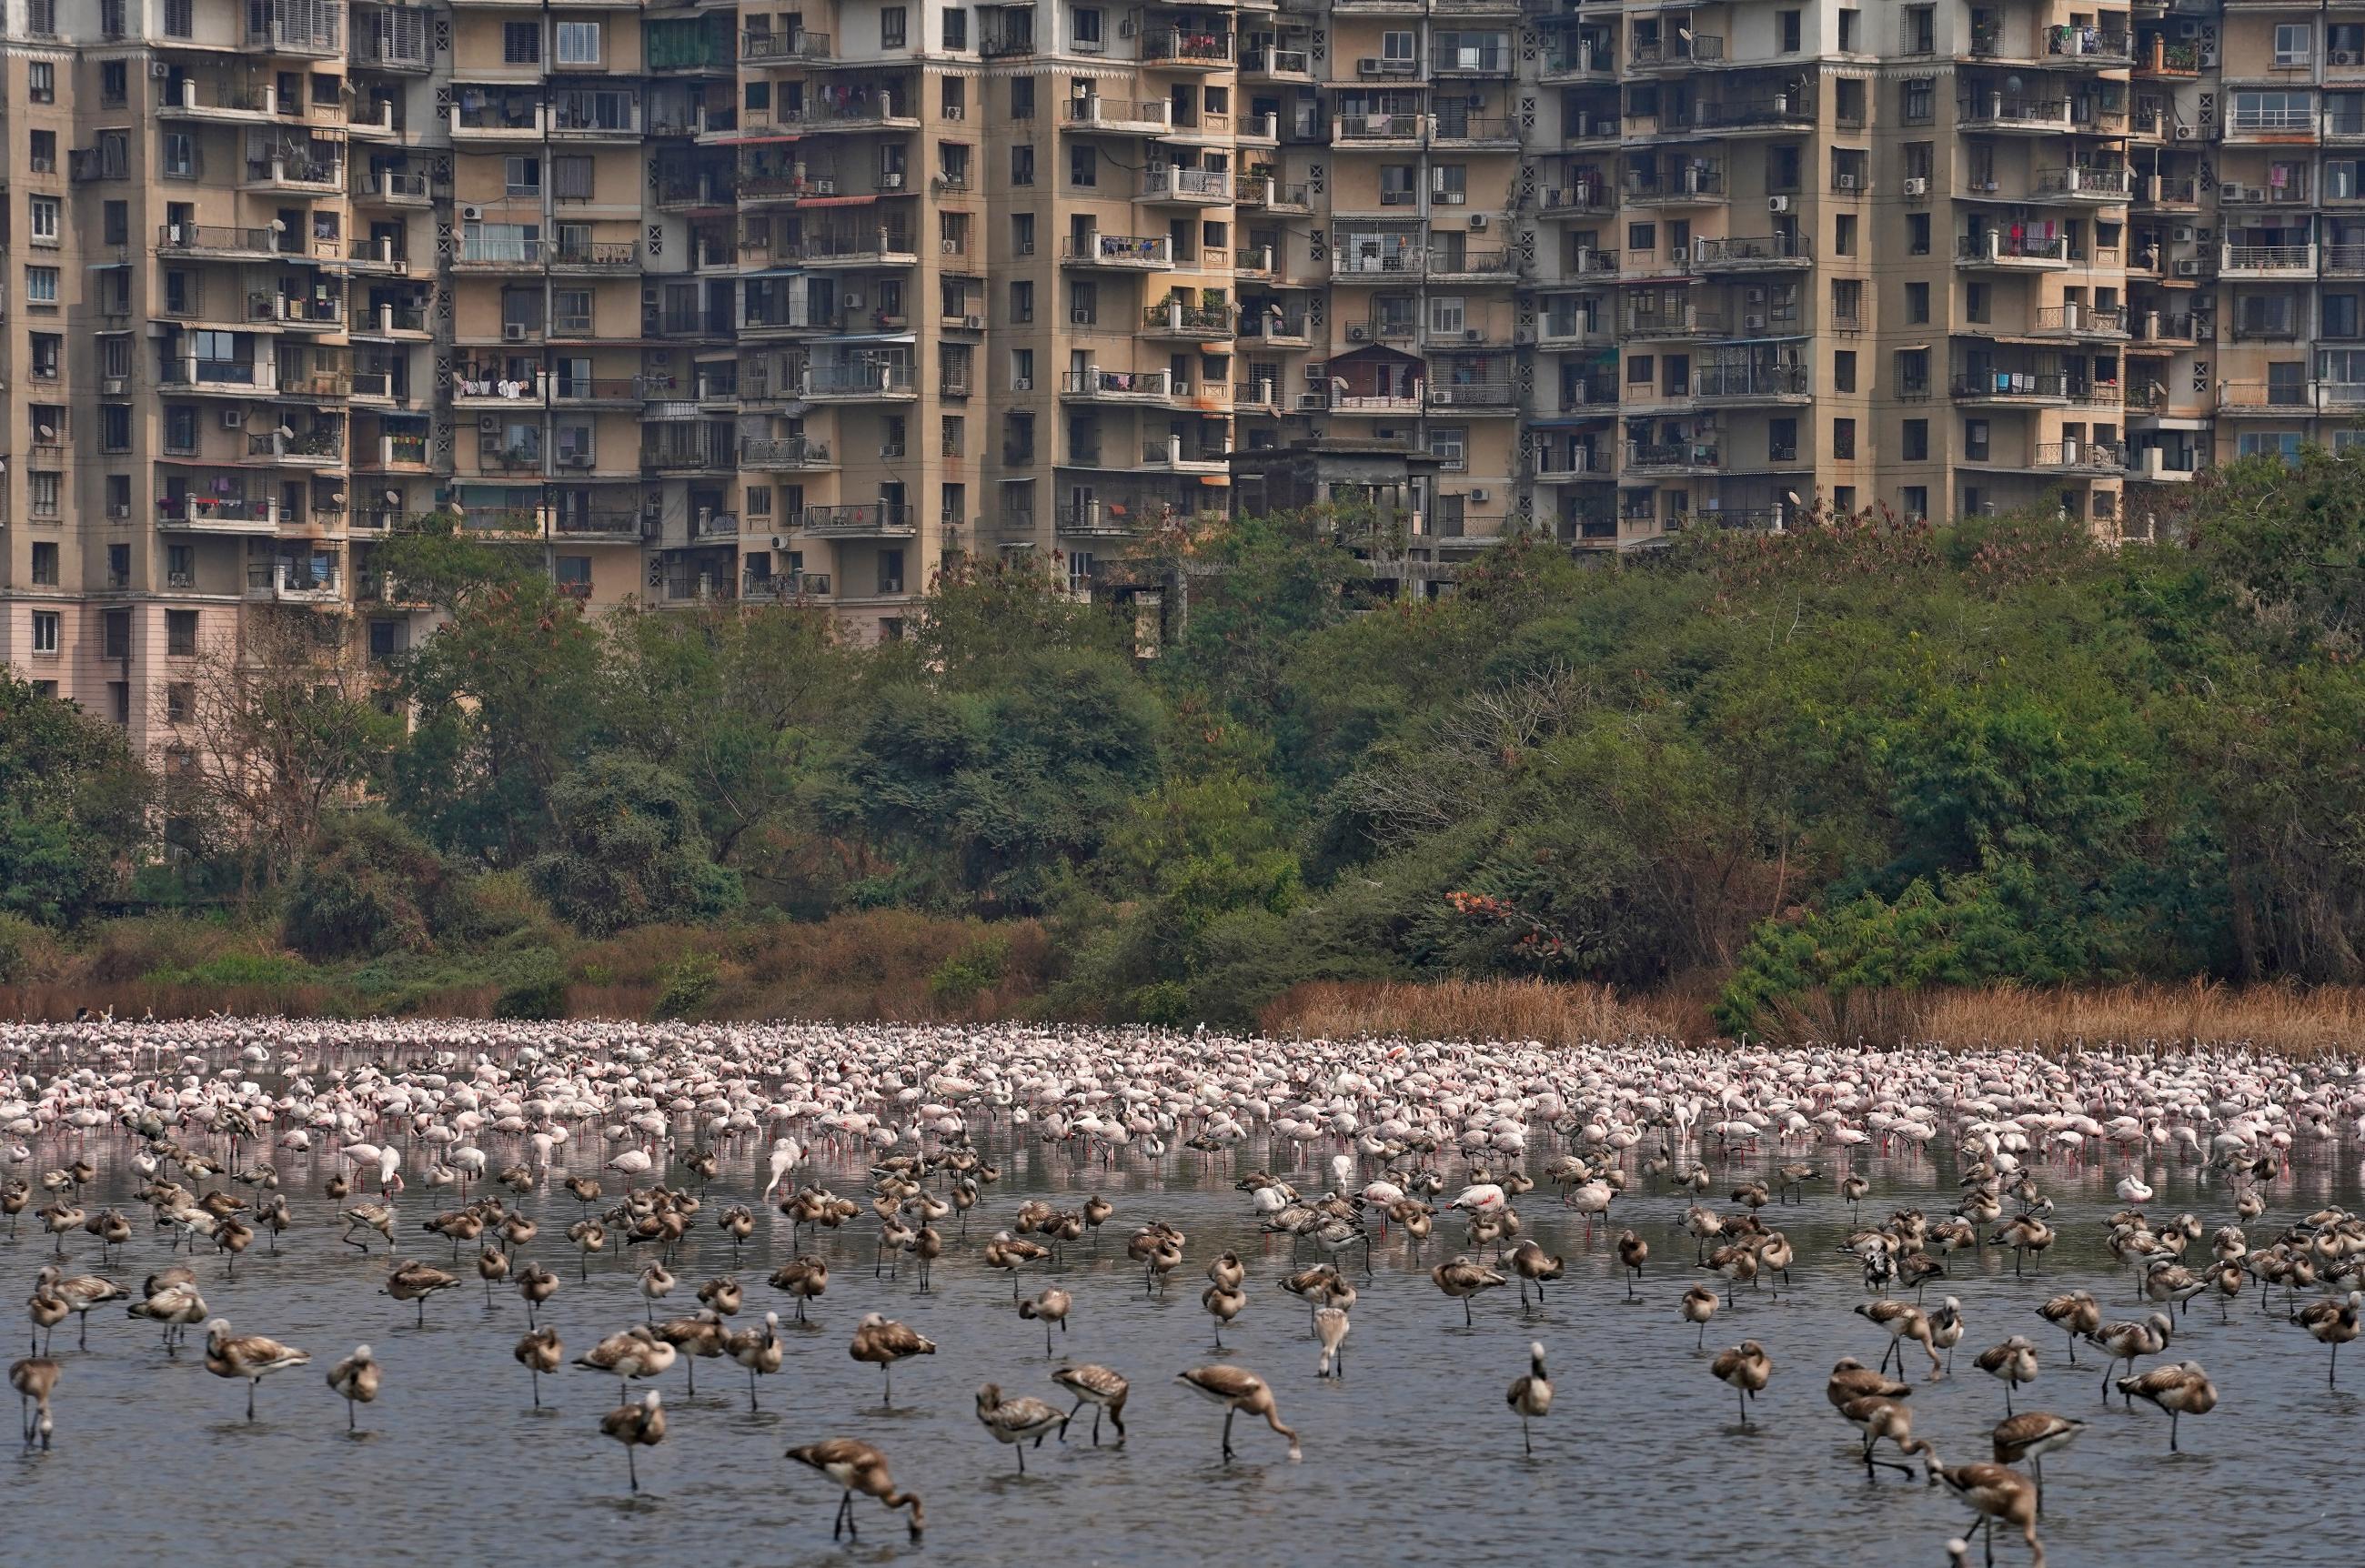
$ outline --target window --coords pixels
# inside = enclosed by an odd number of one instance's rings
[[[593,292],[588,289],[555,289],[553,296],[553,330],[560,333],[580,336],[593,332]]]
[[[130,476],[123,474],[106,475],[105,490],[106,501],[110,516],[129,517],[132,496]],[[129,586],[129,546],[123,544],[110,544],[110,586]]]
[[[563,591],[578,598],[588,596],[592,585],[591,558],[585,555],[561,555],[556,558],[555,571],[556,583]]]
[[[1035,214],[1030,213],[1012,214],[1011,222],[1012,249],[1015,255],[1027,255],[1035,253],[1037,244]]]
[[[101,62],[101,106],[118,107],[128,103],[129,83],[128,63],[122,61],[109,61]]]
[[[35,470],[28,474],[28,503],[33,516],[54,518],[60,514],[62,476],[58,472]]]
[[[60,652],[62,618],[58,612],[37,611],[32,614],[32,652],[38,655],[56,655]]]
[[[102,656],[112,661],[129,657],[131,649],[131,615],[128,610],[109,610],[102,616]]]
[[[1013,185],[1032,185],[1035,182],[1035,148],[1031,143],[1018,142],[1011,146],[1011,182]]]
[[[560,21],[555,24],[555,59],[558,65],[596,66],[601,62],[601,24],[595,21]]]
[[[1080,7],[1073,14],[1071,31],[1074,44],[1081,50],[1091,52],[1101,52],[1105,47],[1103,12],[1099,9]]]
[[[49,104],[55,102],[54,62],[37,61],[27,64],[27,86],[28,102]]]
[[[2274,30],[2274,66],[2279,69],[2304,68],[2310,62],[2314,28],[2308,24],[2278,24]]]
[[[1080,142],[1070,147],[1070,183],[1077,186],[1092,187],[1097,185],[1097,149],[1089,143]]]
[[[1855,253],[1858,220],[1855,215],[1850,214],[1835,215],[1833,247],[1835,255],[1852,256]]]
[[[26,269],[26,296],[28,306],[54,308],[59,302],[59,268],[29,265]]]
[[[948,457],[958,457],[965,454],[965,417],[958,415],[944,415],[940,421],[940,449],[943,455]]]
[[[880,550],[877,559],[877,592],[882,595],[891,595],[903,593],[903,573],[904,553],[900,547]]]
[[[1780,41],[1777,48],[1783,52],[1799,52],[1802,48],[1802,12],[1796,10],[1777,12],[1777,26]]]
[[[1415,34],[1408,30],[1384,32],[1383,37],[1382,57],[1384,62],[1406,67],[1411,66],[1418,59]]]
[[[54,173],[56,169],[56,134],[53,130],[35,129],[29,132],[28,157],[28,172],[39,174]]]
[[[2286,464],[2296,465],[2303,438],[2298,432],[2245,431],[2238,436],[2238,454],[2245,457],[2261,454],[2280,456]],[[39,651],[37,616],[36,652]]]
[[[542,27],[539,21],[511,21],[503,23],[503,61],[509,64],[538,64],[542,58]]]
[[[1903,460],[1911,462],[1927,461],[1929,456],[1929,420],[1911,418],[1901,422],[1901,453]]]
[[[1980,283],[1968,283],[1965,289],[1965,316],[1970,322],[1986,324],[1990,319],[1990,303],[1991,292],[1988,285]]]
[[[1906,79],[1900,85],[1901,118],[1906,124],[1929,124],[1934,118],[1934,78],[1918,77]]]
[[[966,8],[947,7],[942,15],[942,42],[946,50],[961,50],[969,47],[969,12]]]
[[[172,682],[167,684],[165,690],[165,717],[168,723],[178,725],[189,722],[193,716],[195,702],[195,683],[185,682]]]
[[[1070,320],[1072,325],[1092,325],[1097,322],[1097,286],[1093,282],[1086,280],[1071,281],[1070,296]]]
[[[880,15],[880,41],[881,49],[902,49],[908,47],[907,6],[882,6]]]
[[[1908,322],[1913,324],[1922,324],[1930,322],[1930,286],[1925,282],[1908,282],[1905,286],[1905,295]]]
[[[161,168],[166,177],[190,179],[196,177],[197,168],[194,136],[185,132],[166,130],[162,137]]]
[[[1014,322],[1031,322],[1034,318],[1035,298],[1033,282],[1025,280],[1014,280],[1010,286],[1011,314]]]
[[[164,0],[163,28],[166,36],[181,39],[190,39],[194,34],[193,17],[195,0]]]
[[[539,195],[542,188],[541,159],[529,156],[510,156],[504,159],[505,192],[508,196]]]
[[[588,202],[593,199],[595,159],[588,154],[554,155],[550,162],[553,198],[559,201]],[[577,253],[588,254],[588,239],[582,245],[573,248]]]
[[[36,332],[29,334],[28,342],[31,377],[38,380],[54,380],[60,375],[63,337],[58,334]]]
[[[1010,84],[1010,117],[1014,119],[1030,119],[1034,118],[1036,109],[1035,80],[1031,77],[1020,76],[1012,78]]]
[[[1769,420],[1767,429],[1767,454],[1769,462],[1786,463],[1796,461],[1798,454],[1798,426],[1795,418],[1776,418]]]
[[[1834,392],[1851,394],[1856,391],[1857,358],[1855,352],[1844,350],[1834,352],[1833,378]]]
[[[1932,230],[1931,216],[1926,213],[1907,214],[1909,242],[1909,253],[1915,255],[1926,255],[1930,253]]]
[[[1860,10],[1844,8],[1838,12],[1838,48],[1841,52],[1854,52],[1857,50],[1862,34]]]
[[[103,204],[103,244],[120,245],[129,243],[129,207],[127,202],[120,200],[108,200]]]
[[[1981,419],[1966,419],[1964,425],[1965,461],[1984,462],[1989,461],[1990,451],[1990,426],[1988,420]]]
[[[194,656],[197,651],[199,611],[193,610],[168,610],[166,613],[167,655],[177,657]]]
[[[1934,52],[1934,6],[1915,6],[1905,8],[1902,16],[1901,39],[1904,52],[1911,54],[1927,54]]]
[[[1465,300],[1463,297],[1439,296],[1430,297],[1429,329],[1434,336],[1460,338],[1465,328]]]
[[[101,450],[110,453],[124,453],[130,451],[132,420],[130,405],[119,403],[102,403],[100,407]]]
[[[163,442],[167,451],[178,454],[193,454],[196,449],[198,439],[197,409],[189,405],[170,405],[164,411]]]
[[[1838,460],[1853,460],[1855,456],[1856,421],[1852,418],[1834,418],[1833,424],[1833,456]]]
[[[1653,382],[1655,372],[1653,355],[1630,355],[1627,362],[1627,380],[1630,385],[1647,386]]]
[[[31,567],[33,583],[37,586],[54,587],[60,585],[60,547],[55,542],[35,542],[31,547]]]
[[[188,588],[194,586],[195,546],[185,544],[168,545],[168,586],[174,588]]]

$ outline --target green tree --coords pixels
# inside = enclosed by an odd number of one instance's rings
[[[530,875],[555,912],[589,935],[606,935],[642,924],[713,921],[738,908],[744,894],[738,875],[711,860],[690,790],[678,776],[633,757],[604,754],[565,774],[551,793],[550,805],[557,823],[552,847],[531,864]]]
[[[53,924],[79,921],[120,887],[151,845],[148,812],[154,796],[153,781],[116,727],[84,715],[74,704],[42,695],[12,670],[0,666],[0,909]]]

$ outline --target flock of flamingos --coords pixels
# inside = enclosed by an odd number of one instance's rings
[[[1798,1258],[1780,1215],[1847,1209],[1844,1268],[1861,1271],[1872,1366],[1841,1359],[1824,1388],[1867,1472],[1915,1473],[1960,1498],[1991,1562],[1999,1523],[2041,1564],[2042,1460],[2078,1442],[2085,1421],[2012,1404],[2057,1333],[2070,1364],[2099,1364],[2103,1396],[2157,1407],[2172,1450],[2220,1403],[2216,1383],[2181,1350],[2193,1301],[2295,1326],[2325,1349],[2331,1385],[2365,1307],[2365,1218],[2277,1202],[2295,1156],[2365,1139],[2365,1074],[2350,1060],[2293,1062],[2247,1050],[2037,1052],[1683,1047],[1641,1040],[1561,1050],[1514,1042],[1295,1041],[1070,1029],[969,1031],[808,1025],[345,1024],[222,1020],[0,1027],[0,1215],[30,1278],[31,1352],[10,1366],[28,1450],[47,1453],[72,1427],[76,1359],[106,1353],[127,1312],[176,1350],[199,1329],[206,1370],[241,1389],[250,1421],[263,1382],[309,1365],[355,1421],[391,1386],[369,1346],[297,1348],[211,1308],[269,1253],[350,1247],[384,1260],[376,1289],[420,1325],[443,1294],[515,1292],[529,1320],[512,1352],[532,1383],[570,1367],[617,1379],[621,1402],[598,1419],[637,1486],[638,1450],[667,1441],[670,1416],[656,1380],[707,1360],[744,1371],[751,1408],[782,1362],[782,1315],[812,1327],[891,1269],[926,1291],[938,1260],[1009,1274],[1013,1312],[1042,1325],[1047,1357],[1083,1290],[1198,1290],[1216,1340],[1248,1305],[1242,1258],[1206,1251],[1156,1212],[1124,1213],[1094,1185],[1100,1172],[1194,1161],[1221,1170],[1285,1262],[1280,1286],[1305,1302],[1316,1378],[1339,1377],[1374,1249],[1404,1246],[1465,1324],[1503,1287],[1539,1297],[1564,1271],[1532,1234],[1539,1206],[1615,1251],[1627,1297],[1664,1295],[1671,1331],[1694,1331],[1697,1350],[1748,1291],[1783,1291]],[[1952,1254],[2002,1249],[2016,1274],[2040,1272],[2058,1238],[2048,1182],[2094,1161],[2121,1172],[2103,1241],[2130,1277],[2123,1316],[2083,1290],[2045,1297],[2021,1333],[1966,1349],[1971,1367],[2001,1382],[2006,1411],[1983,1460],[1945,1460],[1913,1432],[1914,1374],[1945,1376],[1967,1332],[1960,1301],[1943,1294]],[[1064,1363],[1052,1375],[1071,1406],[979,1387],[975,1418],[1016,1461],[1090,1414],[1089,1441],[1124,1443],[1138,1390],[1111,1366]],[[872,1441],[839,1435],[786,1450],[840,1492],[831,1536],[858,1535],[857,1495],[898,1513],[915,1541],[926,1514]],[[1175,1374],[1221,1412],[1220,1459],[1229,1464],[1241,1415],[1302,1455],[1272,1380],[1220,1359]],[[629,1273],[643,1317],[569,1354],[539,1309],[597,1266]],[[1945,1213],[1880,1208],[1859,1159],[1950,1151],[1959,1196]],[[911,1327],[872,1310],[852,1321],[846,1347],[892,1405],[894,1367],[937,1348]],[[1073,1203],[997,1195],[998,1159],[1037,1139],[1070,1154]],[[1779,1367],[1764,1343],[1746,1338],[1706,1361],[1745,1425]],[[1554,1406],[1546,1347],[1537,1342],[1502,1397],[1528,1450]],[[688,1266],[785,1226],[790,1258],[759,1284]],[[2225,1214],[2154,1213],[2146,1172],[2189,1166]],[[1070,1271],[1068,1250],[1105,1243],[1131,1270]],[[761,1189],[715,1185],[760,1160]]]

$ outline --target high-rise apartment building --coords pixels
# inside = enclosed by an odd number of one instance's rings
[[[373,557],[407,518],[451,510],[596,604],[789,596],[833,607],[857,636],[892,635],[947,558],[1027,552],[1085,585],[1130,537],[1227,503],[1233,452],[1321,438],[1422,453],[1392,549],[1431,580],[1513,529],[1588,550],[1645,548],[1684,529],[1790,527],[1819,507],[1945,517],[2042,503],[2114,536],[2144,531],[2168,487],[2235,454],[2342,441],[2365,396],[2365,3],[2089,6],[2049,0],[1645,6],[1582,0],[1243,0],[1228,5],[656,4],[656,0],[5,0],[5,290],[0,290],[0,658],[163,745],[191,660],[263,614],[307,616],[353,651],[390,655],[422,627]]]

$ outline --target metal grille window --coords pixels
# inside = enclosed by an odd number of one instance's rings
[[[557,201],[588,202],[593,199],[595,159],[587,155],[558,155],[552,159],[552,194]]]
[[[509,64],[538,64],[542,58],[542,32],[540,23],[513,21],[503,23],[503,61]]]

